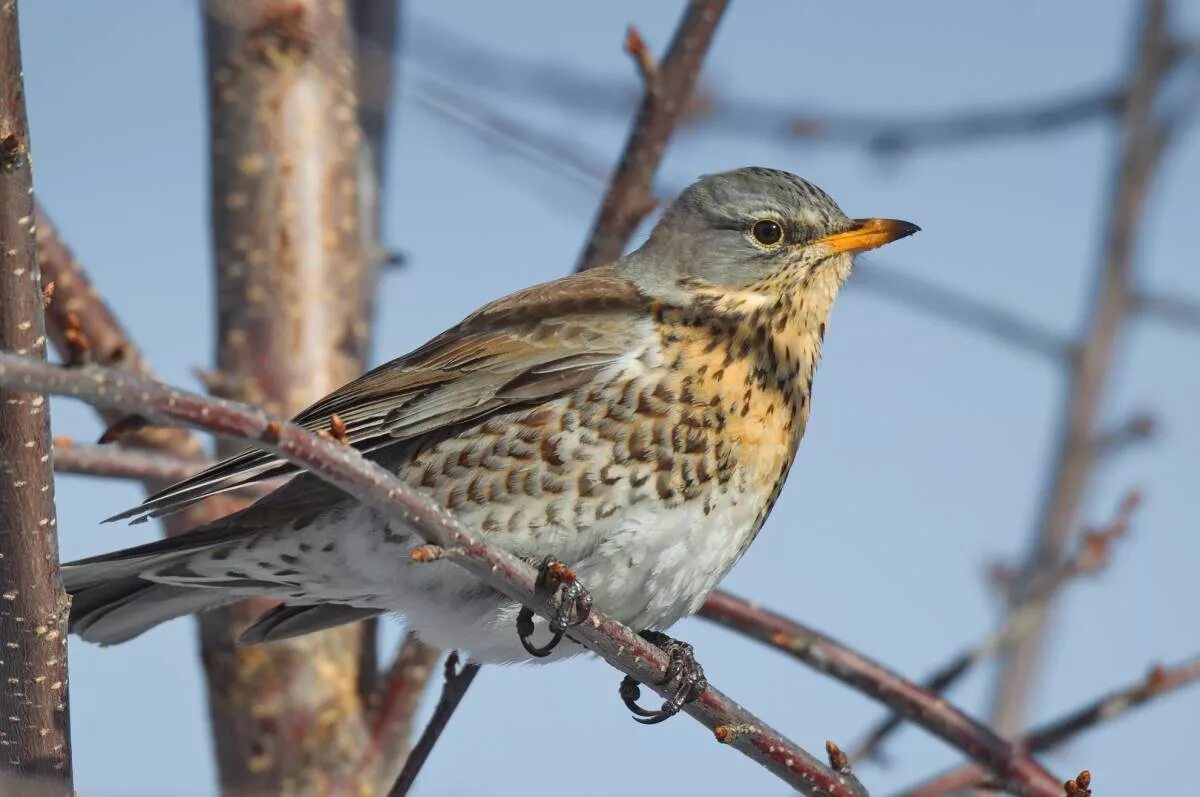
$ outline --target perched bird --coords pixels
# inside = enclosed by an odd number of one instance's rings
[[[295,420],[311,430],[338,429],[352,445],[440,503],[483,538],[533,562],[564,562],[602,610],[686,659],[690,649],[657,632],[696,610],[755,538],[780,493],[809,417],[813,377],[834,298],[850,274],[853,256],[918,231],[911,223],[885,219],[850,220],[820,188],[790,173],[762,168],[745,168],[700,178],[668,208],[642,247],[609,265],[523,290],[487,305],[421,347],[366,374],[301,412]],[[120,643],[172,618],[256,595],[282,601],[244,633],[243,642],[272,641],[392,611],[400,614],[431,645],[466,651],[477,662],[557,658],[583,650],[576,645],[533,647],[528,613],[516,632],[521,607],[450,563],[415,564],[409,556],[421,537],[310,474],[301,473],[247,508],[187,534],[64,565],[62,578],[73,599],[69,628],[85,639],[105,644]],[[248,450],[158,494],[120,517],[152,518],[226,490],[295,472],[295,467],[259,450]],[[552,623],[535,622],[559,638],[573,615],[569,604]],[[682,704],[703,680],[695,674],[676,702]]]

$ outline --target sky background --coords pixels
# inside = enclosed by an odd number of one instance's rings
[[[853,287],[839,300],[829,332],[809,429],[785,492],[763,533],[724,586],[803,620],[916,678],[993,627],[999,610],[984,570],[1025,552],[1049,467],[1064,389],[1061,371],[1046,361]],[[196,389],[191,369],[212,362],[214,332],[207,206],[207,128],[200,18],[193,2],[22,3],[23,48],[38,194],[108,301],[166,380]],[[386,243],[406,253],[409,266],[382,279],[374,361],[408,351],[489,299],[570,271],[593,219],[599,193],[488,149],[419,101],[426,80],[448,82],[608,163],[621,151],[629,117],[568,109],[525,92],[494,93],[461,82],[447,37],[558,68],[579,69],[636,94],[636,76],[621,47],[627,23],[635,23],[656,53],[669,41],[681,3],[412,2],[407,13],[386,203]],[[1100,250],[1115,140],[1110,124],[1098,121],[1049,135],[917,152],[884,162],[857,149],[694,129],[677,136],[659,173],[662,188],[680,187],[704,173],[755,163],[791,170],[826,188],[850,215],[912,219],[925,231],[870,258],[873,266],[921,276],[1016,311],[1067,336],[1082,326]],[[1138,2],[977,2],[734,3],[718,32],[703,78],[713,91],[811,115],[834,111],[909,117],[1055,97],[1116,82],[1126,75]],[[1200,336],[1142,318],[1122,338],[1102,416],[1113,423],[1147,409],[1161,422],[1158,438],[1105,464],[1088,495],[1083,519],[1102,523],[1131,486],[1144,489],[1146,501],[1108,571],[1069,590],[1058,611],[1032,717],[1043,721],[1200,649],[1199,622]],[[617,699],[618,673],[593,658],[549,667],[485,668],[415,789],[421,795],[523,794],[537,777],[571,785],[575,797],[683,789],[690,794],[786,794],[786,787],[685,719],[648,729],[635,725]],[[81,795],[213,795],[215,778],[193,622],[181,619],[111,650],[71,642],[71,697],[77,782]],[[712,682],[812,751],[830,737],[849,747],[882,712],[877,705],[804,667],[701,621],[684,621],[674,632],[694,644]],[[1045,761],[1058,775],[1091,769],[1100,795],[1152,794],[1194,765],[1199,688],[1088,733]],[[1164,292],[1200,298],[1195,232],[1200,201],[1200,137],[1193,128],[1173,147],[1155,185],[1137,252],[1138,282]],[[98,521],[141,500],[133,485],[64,476],[58,485],[60,542],[64,560],[133,544],[156,533],[152,527],[101,526]],[[889,744],[892,768],[861,767],[862,779],[881,795],[959,758],[923,731],[909,729]],[[53,411],[54,433],[92,440],[100,430],[88,408],[59,401]],[[954,701],[985,713],[992,680],[986,667],[953,692]],[[1183,30],[1200,34],[1200,6],[1181,2]]]

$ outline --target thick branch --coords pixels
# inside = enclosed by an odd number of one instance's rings
[[[1039,726],[1018,740],[1017,744],[1031,752],[1044,752],[1055,748],[1101,723],[1110,721],[1153,700],[1159,699],[1181,688],[1200,681],[1200,657],[1169,669],[1155,665],[1146,677],[1128,686],[1105,695],[1060,718]],[[965,765],[903,792],[908,797],[939,797],[980,783],[986,779],[986,773],[974,765]]]
[[[111,445],[78,444],[69,439],[55,438],[53,463],[55,472],[113,478],[170,483],[184,479],[200,471],[204,465],[192,459],[179,457],[166,453],[157,453]]]
[[[727,0],[691,0],[677,29],[667,54],[653,72],[653,80],[645,85],[643,99],[619,164],[613,174],[590,237],[585,245],[577,270],[583,270],[602,265],[618,258],[640,222],[655,205],[650,188],[667,143],[694,90],[699,71],[718,24],[727,6]]]
[[[1135,301],[1130,279],[1135,241],[1141,223],[1145,197],[1163,152],[1166,134],[1154,113],[1155,99],[1175,54],[1168,29],[1166,0],[1148,0],[1121,123],[1119,151],[1108,218],[1102,229],[1106,231],[1104,254],[1091,306],[1091,316],[1077,357],[1071,363],[1068,391],[1057,452],[1029,558],[1014,597],[1018,603],[1041,572],[1053,567],[1062,557],[1092,473],[1097,451],[1093,445],[1096,418],[1112,366],[1116,343]],[[1050,601],[1035,604],[1029,632],[1017,642],[1003,664],[992,708],[995,727],[1004,734],[1015,734],[1023,724],[1046,631]]]
[[[833,677],[892,708],[899,714],[933,733],[980,763],[1014,793],[1060,797],[1060,783],[1039,765],[985,726],[973,720],[937,696],[911,683],[879,664],[816,631],[727,593],[717,592],[710,597],[701,610],[702,616],[784,652],[805,664]]]
[[[523,560],[473,537],[449,512],[351,448],[312,433],[270,413],[241,404],[175,390],[153,381],[98,367],[66,369],[11,354],[0,354],[0,386],[51,393],[145,415],[155,421],[184,424],[272,451],[336,486],[361,502],[388,514],[445,552],[441,558],[462,567],[497,590],[548,618],[554,611],[541,591],[536,590],[537,571]],[[726,742],[802,792],[811,795],[863,795],[863,791],[711,686],[685,710]],[[668,659],[658,647],[596,609],[586,622],[572,630],[572,636],[616,668],[665,695],[668,687],[662,685]],[[448,564],[434,562],[427,566],[440,567]]]
[[[0,780],[33,778],[40,782],[34,793],[48,796],[73,794],[68,705],[66,628],[69,605],[59,577],[48,401],[39,391],[0,389],[0,636],[5,646],[0,651]],[[0,350],[45,360],[45,327],[41,278],[37,260],[33,210],[30,139],[25,106],[16,0],[0,3]]]

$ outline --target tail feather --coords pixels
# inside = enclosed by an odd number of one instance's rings
[[[293,605],[282,604],[260,616],[238,639],[238,645],[253,644],[282,640],[371,618],[381,614],[381,610],[360,608],[337,604]]]
[[[227,604],[237,599],[219,590],[183,587],[153,583],[133,575],[95,584],[72,593],[72,604],[69,619],[70,631],[89,641],[105,645],[117,644],[133,638],[167,620]]]

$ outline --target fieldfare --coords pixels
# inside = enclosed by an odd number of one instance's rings
[[[543,567],[548,577],[566,563],[598,607],[669,650],[680,685],[677,697],[656,713],[635,707],[636,684],[624,684],[625,701],[647,721],[662,720],[704,687],[688,648],[659,631],[696,610],[755,538],[780,493],[809,417],[812,382],[834,297],[849,276],[854,255],[917,232],[915,224],[887,219],[849,219],[823,190],[790,173],[762,168],[744,168],[699,179],[668,208],[642,247],[609,265],[523,290],[487,305],[419,348],[358,378],[299,414],[295,420],[311,430],[329,430],[335,414],[352,445],[449,509],[485,539]],[[127,640],[168,619],[254,596],[282,601],[244,633],[245,643],[282,639],[387,612],[398,612],[429,644],[466,651],[477,662],[560,658],[583,650],[575,644],[535,646],[529,636],[536,630],[556,641],[587,610],[587,595],[563,589],[558,615],[547,623],[450,563],[415,564],[409,556],[420,536],[303,471],[244,510],[180,536],[64,565],[64,582],[73,599],[69,628],[85,639],[108,645]],[[217,493],[296,472],[293,466],[259,450],[248,450],[168,489],[118,517],[145,519],[169,513]]]

